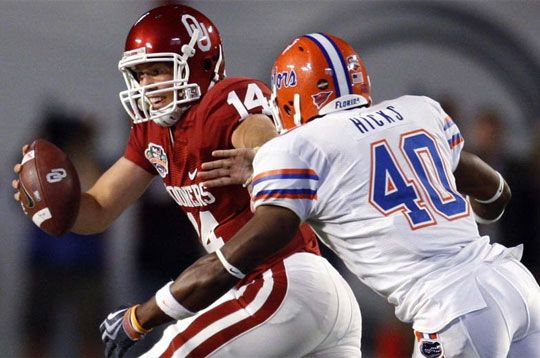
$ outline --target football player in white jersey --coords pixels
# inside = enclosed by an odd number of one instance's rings
[[[330,247],[363,282],[394,305],[396,315],[400,320],[412,323],[417,343],[413,355],[419,357],[540,357],[540,287],[528,270],[519,262],[523,247],[508,248],[489,242],[489,238],[480,236],[475,222],[489,223],[500,219],[511,196],[510,190],[501,175],[477,157],[462,150],[463,140],[458,128],[436,101],[426,97],[406,96],[372,105],[368,75],[360,56],[348,43],[331,35],[318,33],[297,37],[277,58],[272,72],[273,100],[276,125],[284,134],[268,142],[259,149],[250,168],[254,152],[250,149],[218,151],[214,155],[224,158],[202,166],[208,171],[199,175],[208,187],[242,183],[249,177],[251,181],[254,216],[222,249],[223,256],[207,255],[183,273],[170,288],[179,306],[202,295],[212,297],[235,281],[228,272],[246,271],[287,243],[294,229],[301,223],[308,222],[324,243]],[[160,315],[153,301],[148,301],[142,314],[152,316]]]

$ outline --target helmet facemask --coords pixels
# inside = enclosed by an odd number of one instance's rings
[[[123,75],[126,85],[128,89],[119,93],[121,103],[135,124],[151,120],[162,126],[171,126],[175,124],[189,107],[188,103],[198,100],[201,96],[201,89],[197,83],[188,83],[190,72],[189,66],[187,62],[188,58],[193,56],[195,52],[194,46],[199,36],[199,31],[195,30],[192,35],[190,43],[182,46],[182,55],[175,53],[146,53],[145,47],[130,51],[126,51],[118,66]],[[134,67],[140,64],[153,62],[171,63],[173,68],[173,80],[158,82],[142,86],[134,75]],[[150,96],[163,94],[172,91],[173,97],[171,103],[164,107],[156,110],[152,109],[152,104],[148,98]]]
[[[293,128],[287,128],[283,121],[282,117],[282,113],[286,111],[284,108],[285,104],[281,109],[277,97],[277,89],[274,83],[272,87],[272,92],[271,96],[269,100],[269,105],[271,112],[273,121],[276,128],[277,132],[281,134],[285,133],[291,129],[298,126],[302,125],[302,114],[300,108],[300,96],[298,93],[294,93],[292,103],[293,105],[291,110],[289,107],[289,111],[293,110],[293,113],[289,113],[283,114],[288,116],[292,115],[294,126]]]

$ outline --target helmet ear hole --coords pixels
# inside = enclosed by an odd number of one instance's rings
[[[213,63],[212,59],[208,58],[204,58],[202,62],[202,66],[205,72],[211,70]]]
[[[329,85],[328,81],[324,79],[320,79],[317,83],[317,88],[320,90],[326,90],[329,86]]]
[[[286,103],[283,107],[284,110],[289,116],[292,115],[292,111],[290,106],[287,104]]]

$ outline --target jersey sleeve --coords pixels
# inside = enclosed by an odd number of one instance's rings
[[[453,172],[455,170],[459,162],[460,155],[464,145],[464,139],[460,132],[459,128],[449,115],[443,110],[439,103],[427,97],[424,97],[427,101],[435,115],[438,125],[442,130],[447,144],[450,150],[450,158]]]
[[[253,207],[256,208],[261,205],[271,205],[284,207],[289,209],[296,213],[303,223],[309,217],[312,212],[317,197],[317,193],[320,184],[319,175],[316,168],[311,166],[295,152],[288,150],[279,148],[279,145],[269,145],[272,141],[263,146],[258,152],[254,160],[253,187],[252,195]]]
[[[145,157],[144,152],[146,148],[142,145],[143,141],[142,138],[144,134],[141,127],[135,124],[131,128],[128,140],[124,154],[124,157],[137,165],[153,175],[157,175],[157,171]]]

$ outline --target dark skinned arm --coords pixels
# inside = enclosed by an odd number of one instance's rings
[[[241,228],[234,237],[223,246],[221,250],[228,262],[245,273],[249,272],[279,250],[287,245],[293,238],[297,232],[300,221],[299,217],[289,209],[276,206],[259,206],[252,219]],[[193,313],[208,307],[238,282],[238,278],[231,275],[224,269],[216,254],[212,253],[201,258],[183,272],[174,282],[171,287],[171,292],[178,302]],[[149,329],[172,320],[160,310],[154,297],[137,308],[136,316],[144,328]]]
[[[497,192],[499,185],[499,176],[495,170],[477,156],[466,151],[462,151],[459,163],[454,173],[458,190],[462,193],[470,196],[475,199],[484,200],[490,199]],[[505,181],[503,191],[500,197],[492,203],[486,204],[481,204],[475,200],[471,200],[471,205],[475,213],[482,218],[489,220],[493,220],[501,214],[511,198],[511,190]]]
[[[287,244],[296,233],[299,222],[298,217],[287,209],[263,206],[259,208],[252,219],[222,248],[222,252],[230,263],[245,273],[249,272],[255,267]],[[238,280],[224,269],[216,254],[209,254],[199,259],[179,276],[171,287],[171,292],[180,303],[190,311],[195,312],[207,307],[234,286]],[[235,148],[252,148],[260,146],[278,135],[270,118],[263,114],[252,114],[245,118],[232,134],[231,141]],[[156,304],[154,296],[148,301],[137,308],[136,314],[144,328],[151,328],[171,320],[171,318],[163,313]],[[279,223],[269,225],[270,221]],[[289,225],[292,220],[296,222]],[[269,212],[268,217],[263,218]],[[288,234],[291,229],[292,235]]]

